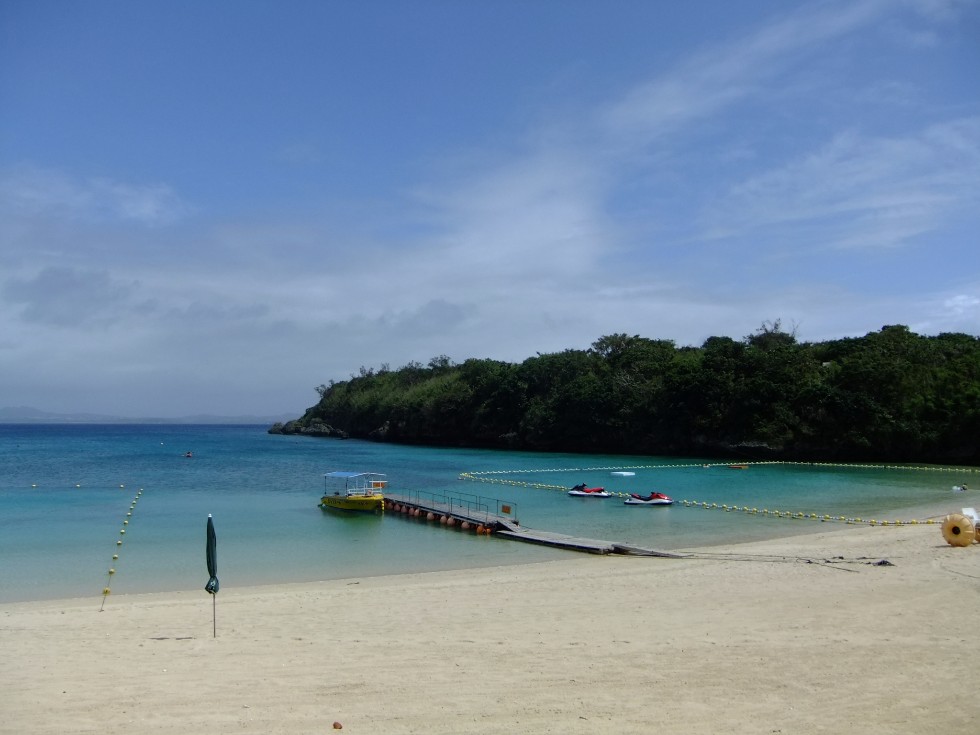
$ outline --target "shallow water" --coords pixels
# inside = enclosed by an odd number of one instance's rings
[[[628,507],[619,499],[568,498],[563,489],[582,482],[620,492],[667,491],[674,499],[850,517],[908,519],[922,506],[948,499],[955,509],[966,496],[950,496],[951,486],[975,477],[976,470],[896,469],[772,464],[734,470],[699,459],[548,454],[397,446],[358,441],[268,435],[265,426],[79,425],[0,425],[0,602],[82,596],[99,597],[108,582],[114,594],[203,588],[205,582],[204,539],[207,514],[215,516],[222,587],[513,564],[567,557],[571,552],[445,530],[390,514],[384,517],[339,515],[318,509],[324,471],[344,469],[387,473],[392,491],[460,492],[509,501],[524,526],[663,549],[671,549],[760,539],[826,528],[819,523],[689,507]],[[462,472],[496,473],[477,476],[498,482],[461,481]],[[611,476],[616,468],[629,468],[634,477]]]

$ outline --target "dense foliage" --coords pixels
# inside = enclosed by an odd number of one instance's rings
[[[830,460],[980,462],[980,339],[964,334],[917,335],[904,326],[887,326],[863,337],[802,344],[776,320],[741,340],[712,336],[700,347],[676,347],[673,342],[618,334],[603,336],[588,349],[536,355],[517,365],[489,359],[470,359],[458,365],[443,356],[397,369],[363,369],[349,380],[319,386],[320,401],[297,420],[271,428],[272,432],[346,436],[409,443],[575,452]]]

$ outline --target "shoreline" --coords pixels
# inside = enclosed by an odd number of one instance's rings
[[[922,527],[933,527],[938,535],[942,517],[953,512],[959,512],[959,508],[952,508],[950,504],[934,502],[880,514],[882,521],[873,526],[866,522],[852,523],[831,519],[825,522],[819,519],[767,518],[761,522],[779,524],[783,532],[760,538],[748,538],[744,540],[707,541],[696,547],[688,547],[669,544],[658,550],[671,554],[689,552],[695,548],[708,552],[716,552],[720,549],[781,542],[819,534],[840,532],[874,526],[885,532],[892,527],[917,524]],[[495,559],[485,563],[477,562],[464,566],[397,572],[358,573],[347,576],[328,576],[317,579],[288,579],[272,582],[258,582],[221,587],[223,593],[239,590],[250,590],[291,585],[316,584],[328,582],[342,582],[349,579],[369,579],[379,577],[398,577],[454,571],[475,573],[499,567],[506,568],[569,560],[588,554],[571,550],[551,549],[556,558],[541,560],[523,559],[504,564]],[[7,605],[102,600],[101,594],[71,595],[46,594],[41,596],[18,599],[0,599],[0,609]],[[195,594],[203,589],[202,585],[193,587],[168,586],[131,592],[114,593],[106,598],[106,605],[112,601],[151,595],[174,595]],[[883,519],[914,515],[917,521],[904,520],[897,524],[895,520],[887,521]],[[537,546],[515,540],[507,542],[522,545]],[[716,512],[725,512],[720,508],[715,508]],[[692,512],[703,512],[692,508]]]
[[[749,523],[778,524],[778,533],[774,529],[763,535],[755,531],[748,534],[744,540],[723,539],[718,541],[704,540],[696,548],[707,550],[783,541],[818,534],[840,532],[867,527],[867,521],[856,523],[847,522],[831,517],[826,522],[818,518],[791,518],[788,511],[783,511],[783,518],[765,517],[761,514],[744,519]],[[889,510],[878,514],[879,522],[875,525],[884,532],[895,526],[915,525],[933,527],[938,535],[942,518],[949,513],[959,512],[961,505],[977,503],[971,496],[957,495],[943,502],[936,500],[914,506]],[[222,587],[223,592],[235,589],[250,589],[271,586],[306,584],[361,578],[388,576],[400,577],[420,573],[463,571],[475,572],[501,567],[533,565],[550,560],[522,559],[502,564],[499,559],[492,559],[485,563],[478,561],[465,565],[428,569],[418,572],[410,571],[396,572],[356,573],[349,576],[328,576],[317,579],[309,578],[288,579],[270,582],[261,581]],[[69,595],[48,593],[32,597],[0,599],[0,606],[64,601],[101,600],[101,594]],[[107,604],[113,600],[145,595],[160,594],[172,595],[197,593],[202,587],[171,586],[166,583],[158,588],[111,594],[107,599]],[[584,553],[568,550],[550,549],[558,561],[574,558]],[[657,549],[669,553],[682,553],[691,547],[669,543]],[[690,513],[703,513],[708,511],[689,507]],[[515,540],[507,542],[525,546],[536,546]],[[712,511],[723,514],[723,506],[717,506]],[[732,508],[732,514],[742,514],[737,508]],[[101,580],[95,580],[97,585],[106,581],[104,575]],[[623,541],[626,546],[635,545],[628,541]]]
[[[938,524],[894,527],[845,527],[733,546],[691,548],[684,559],[585,555],[520,565],[222,589],[213,602],[203,590],[110,596],[100,614],[98,597],[0,604],[0,684],[5,692],[5,731],[42,733],[323,732],[337,722],[353,733],[537,733],[760,732],[829,733],[967,731],[976,723],[976,611],[980,601],[980,545],[957,549],[944,543]]]

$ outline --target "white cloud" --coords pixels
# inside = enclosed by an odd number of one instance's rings
[[[443,232],[437,239],[438,251],[432,254],[433,279],[448,285],[446,271],[467,275],[472,279],[487,282],[497,279],[501,286],[514,286],[514,279],[522,285],[544,278],[559,279],[576,275],[593,266],[600,253],[609,244],[605,240],[610,229],[602,214],[594,171],[565,153],[543,152],[501,164],[427,202]]]
[[[133,222],[148,226],[172,223],[188,213],[189,208],[170,187],[164,184],[132,184],[99,177],[80,179],[60,171],[35,167],[21,167],[0,174],[0,201],[8,214],[25,216],[51,216],[90,222],[117,221]]]
[[[62,328],[75,328],[85,325],[104,324],[117,320],[120,308],[126,305],[133,291],[133,285],[116,281],[105,271],[82,271],[61,267],[50,267],[42,270],[29,280],[13,278],[0,285],[0,296],[9,307],[19,310],[24,321],[30,324],[47,325]]]
[[[305,407],[314,401],[313,385],[386,363],[394,367],[439,355],[521,360],[535,353],[586,346],[603,334],[625,331],[695,345],[712,335],[745,336],[767,319],[800,323],[802,339],[828,339],[902,322],[929,333],[955,326],[976,334],[980,296],[969,280],[938,288],[931,282],[915,295],[879,287],[872,295],[836,276],[859,259],[873,266],[912,241],[932,244],[952,219],[965,229],[974,222],[980,186],[980,117],[943,121],[941,110],[917,110],[919,87],[891,77],[858,82],[878,93],[874,104],[905,113],[885,131],[812,107],[779,128],[787,97],[842,86],[841,97],[855,93],[834,63],[837,52],[877,35],[895,3],[873,1],[810,4],[739,38],[680,57],[676,65],[639,81],[600,110],[526,131],[523,150],[488,148],[461,165],[459,151],[445,151],[455,169],[434,171],[411,190],[385,200],[328,206],[187,219],[190,208],[170,185],[74,176],[52,169],[22,168],[0,175],[2,209],[0,351],[22,386],[43,374],[49,384],[98,385],[132,413],[193,412],[249,405],[249,412]],[[794,261],[775,279],[771,266],[789,244],[838,249],[826,273],[803,272]],[[320,155],[316,144],[300,142],[278,150],[278,162],[311,163]],[[901,5],[944,20],[957,4],[926,1]],[[774,142],[753,126],[773,121],[784,137]],[[963,272],[976,271],[975,261],[955,264]],[[891,21],[899,28],[913,26],[906,17]]]
[[[946,312],[957,317],[966,317],[970,319],[974,325],[980,324],[980,298],[975,294],[957,294],[943,299],[943,307]],[[980,293],[980,286],[976,289]]]
[[[902,138],[868,137],[853,132],[840,134],[818,151],[772,170],[759,173],[732,187],[723,200],[712,204],[705,216],[710,237],[734,237],[778,227],[793,228],[798,234],[806,225],[812,245],[843,247],[894,247],[937,227],[945,217],[974,207],[980,192],[980,119],[968,119],[935,125]]]
[[[768,24],[753,34],[697,53],[658,78],[638,86],[600,115],[600,124],[612,141],[626,141],[631,145],[644,145],[665,136],[683,131],[685,127],[713,115],[747,97],[769,91],[768,83],[781,75],[804,56],[832,40],[862,29],[879,18],[888,3],[877,0],[867,0],[831,6],[818,5],[802,10],[796,10],[784,19]]]

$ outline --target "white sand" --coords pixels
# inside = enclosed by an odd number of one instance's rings
[[[980,726],[980,549],[947,547],[937,525],[893,528],[839,527],[818,534],[724,549],[682,560],[569,555],[567,560],[526,566],[223,590],[217,596],[217,638],[212,638],[212,600],[204,591],[111,597],[100,614],[100,598],[0,605],[0,732],[132,734],[325,733],[338,721],[348,733],[562,733],[975,733]],[[873,566],[881,558],[895,566]]]

